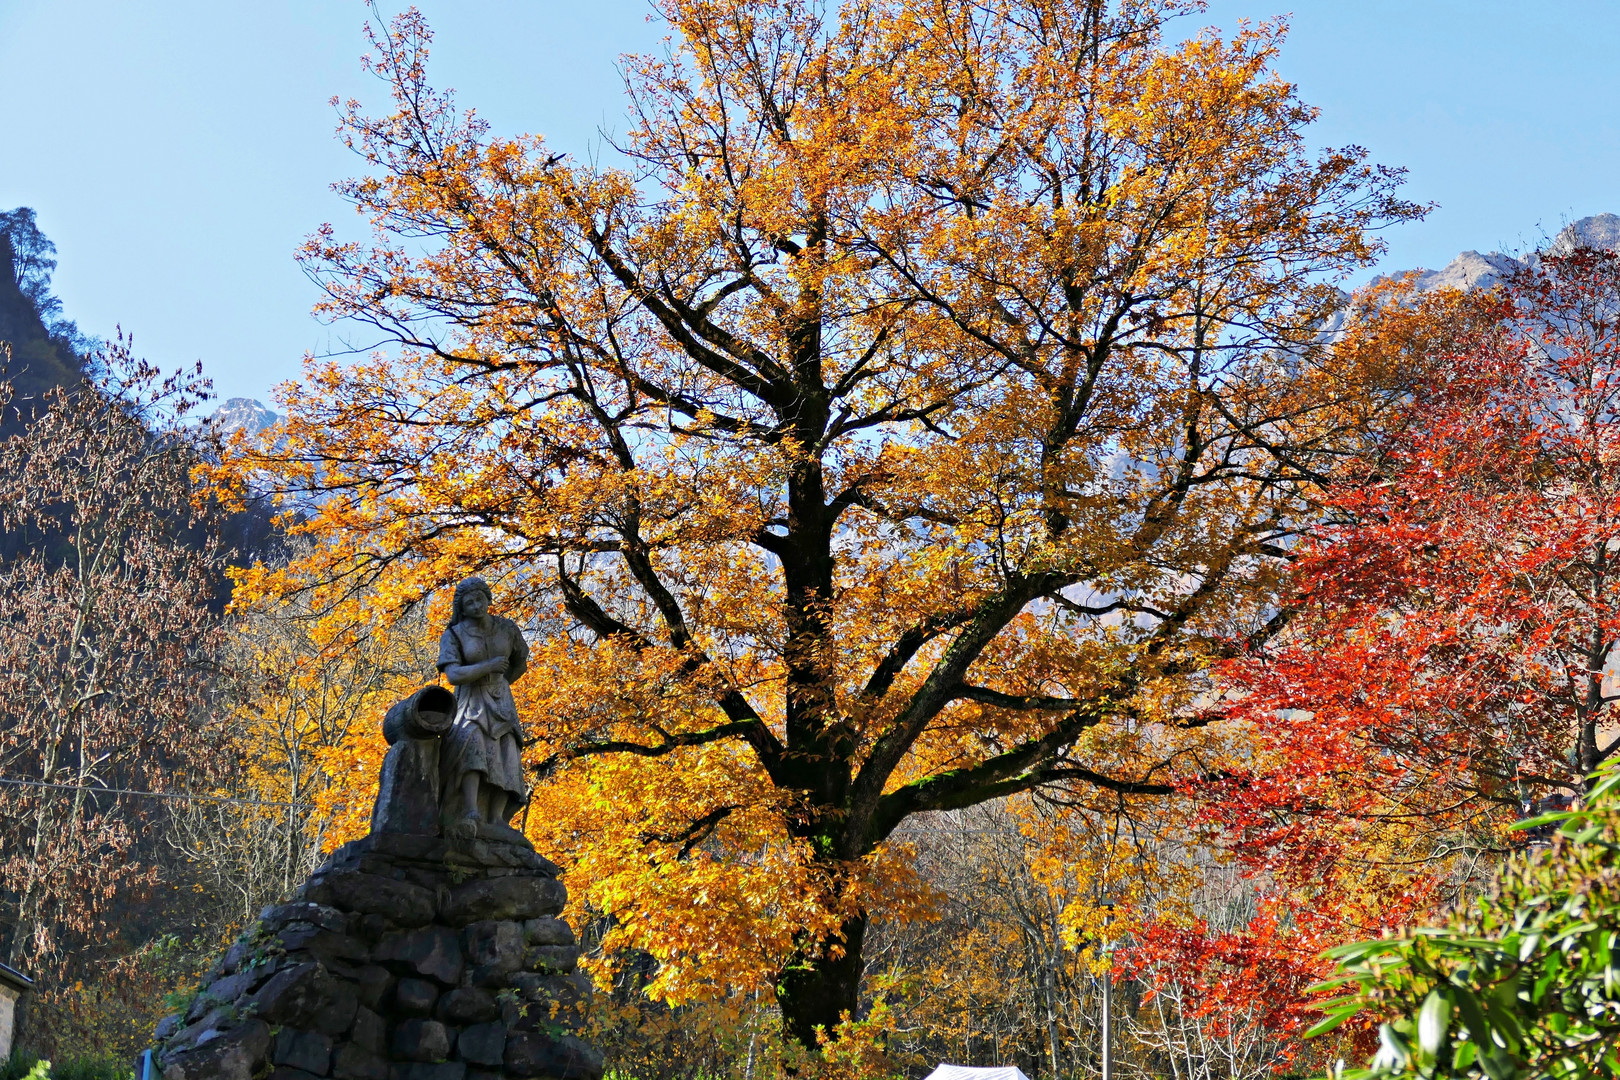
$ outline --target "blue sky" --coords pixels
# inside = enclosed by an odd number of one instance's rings
[[[0,0],[0,65],[8,107],[0,110],[0,209],[30,204],[60,251],[55,290],[85,332],[109,336],[117,324],[135,335],[138,352],[169,367],[201,358],[222,395],[267,398],[274,382],[297,375],[302,355],[341,347],[341,337],[308,316],[315,292],[292,261],[299,240],[325,220],[345,225],[352,215],[327,189],[355,165],[335,140],[332,95],[379,103],[380,90],[357,71],[365,12],[360,0],[281,0],[258,4],[192,0]],[[1295,0],[1215,0],[1198,22],[1224,27],[1291,11],[1292,35],[1277,66],[1323,114],[1313,136],[1320,145],[1361,144],[1380,162],[1410,168],[1409,195],[1441,206],[1428,220],[1391,231],[1385,269],[1442,265],[1462,249],[1522,249],[1576,217],[1620,209],[1620,69],[1620,2],[1541,0]],[[540,131],[556,149],[586,153],[602,127],[623,128],[617,56],[653,47],[662,31],[647,22],[645,0],[418,0],[437,34],[432,76],[504,131]]]

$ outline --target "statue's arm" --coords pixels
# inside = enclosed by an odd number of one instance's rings
[[[446,629],[441,639],[441,647],[437,667],[454,686],[476,681],[502,669],[506,658],[497,657],[475,664],[464,663],[459,639],[452,629]]]
[[[481,679],[499,670],[504,658],[497,657],[490,660],[475,664],[463,664],[440,665],[439,669],[453,685],[461,685]]]
[[[528,669],[529,649],[522,633],[515,623],[508,623],[515,644],[509,657],[506,678],[509,683],[515,683]]]

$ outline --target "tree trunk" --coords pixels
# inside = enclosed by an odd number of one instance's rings
[[[862,968],[863,942],[868,920],[863,912],[841,926],[843,954],[834,959],[825,953],[826,945],[807,944],[816,951],[813,955],[799,957],[778,975],[777,995],[787,1034],[809,1050],[817,1049],[822,1039],[831,1037],[846,1015],[853,1020],[857,1015]]]

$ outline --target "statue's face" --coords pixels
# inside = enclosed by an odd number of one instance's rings
[[[481,618],[488,613],[490,606],[490,598],[480,590],[475,590],[466,594],[462,601],[462,611],[466,617],[474,619]]]

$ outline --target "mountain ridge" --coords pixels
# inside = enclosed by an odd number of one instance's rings
[[[1544,249],[1519,257],[1498,251],[1483,253],[1473,250],[1464,251],[1439,270],[1419,268],[1414,271],[1416,287],[1421,291],[1449,288],[1468,289],[1491,287],[1515,272],[1534,266],[1543,253],[1560,254],[1579,246],[1610,249],[1620,248],[1620,214],[1602,213],[1582,218],[1565,226],[1548,243]],[[1387,280],[1390,274],[1373,280]]]

